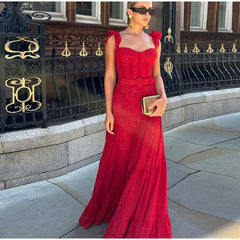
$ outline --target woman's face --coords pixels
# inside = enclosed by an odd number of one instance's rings
[[[148,12],[145,14],[141,14],[137,12],[135,12],[130,9],[128,9],[128,15],[132,15],[133,16],[132,21],[136,24],[143,26],[146,26],[148,23],[151,17],[151,16]],[[132,7],[137,8],[145,8],[147,9],[152,8],[152,2],[138,2]]]

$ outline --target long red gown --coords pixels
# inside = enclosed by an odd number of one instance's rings
[[[172,238],[170,218],[168,214],[167,195],[167,172],[163,138],[161,117],[150,117],[142,114],[140,102],[142,97],[157,94],[154,86],[155,78],[152,77],[152,72],[153,64],[157,56],[155,47],[158,46],[161,33],[153,31],[151,34],[155,48],[150,48],[140,52],[134,50],[126,47],[119,47],[121,40],[120,33],[114,30],[109,30],[106,45],[110,36],[115,35],[115,57],[118,76],[118,81],[113,96],[112,110],[114,117],[114,128],[115,136],[106,132],[106,138],[92,197],[90,201],[79,220],[79,223],[86,229],[90,227],[92,223],[97,225],[103,222],[109,222],[104,238]]]

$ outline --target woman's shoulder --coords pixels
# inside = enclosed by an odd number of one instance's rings
[[[159,40],[161,39],[162,33],[159,31],[155,32],[157,31],[154,30],[150,33],[149,34],[152,38],[156,47],[157,46],[159,45]]]
[[[114,30],[110,30],[106,32],[108,33],[106,34],[108,34],[106,39],[105,43],[106,45],[108,41],[113,35],[115,39],[115,41],[117,44],[120,39],[120,35],[118,31]]]

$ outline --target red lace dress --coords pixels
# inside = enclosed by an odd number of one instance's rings
[[[150,117],[142,114],[140,102],[142,97],[157,94],[154,86],[155,78],[152,77],[152,68],[157,55],[155,48],[150,48],[140,52],[134,50],[126,47],[119,47],[121,40],[119,32],[110,29],[106,42],[111,35],[115,35],[115,57],[118,76],[118,81],[113,96],[113,102],[114,128],[115,136],[106,132],[106,140],[101,159],[92,197],[88,205],[79,220],[79,223],[85,228],[89,228],[93,222],[96,226],[102,222],[109,222],[104,238],[171,238],[171,222],[168,214],[167,195],[167,172],[163,138],[161,117]],[[162,33],[153,31],[151,34],[155,47],[158,46]]]

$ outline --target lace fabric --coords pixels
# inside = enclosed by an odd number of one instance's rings
[[[149,48],[142,52],[138,52],[129,48],[118,48],[121,39],[119,33],[110,29],[106,40],[106,44],[110,36],[114,35],[116,47],[115,52],[116,65],[118,74],[118,82],[114,91],[112,102],[112,108],[114,119],[114,135],[107,132],[103,151],[92,196],[90,201],[79,220],[79,222],[84,228],[88,228],[93,224],[99,224],[102,222],[109,222],[104,238],[172,238],[170,218],[168,214],[167,195],[167,172],[163,138],[161,117],[150,117],[142,114],[141,105],[141,98],[152,95],[156,95],[155,84],[155,78],[152,77],[152,72],[153,64],[156,59],[157,55],[155,48]],[[158,46],[161,33],[153,31],[150,35],[152,36],[155,46]]]

